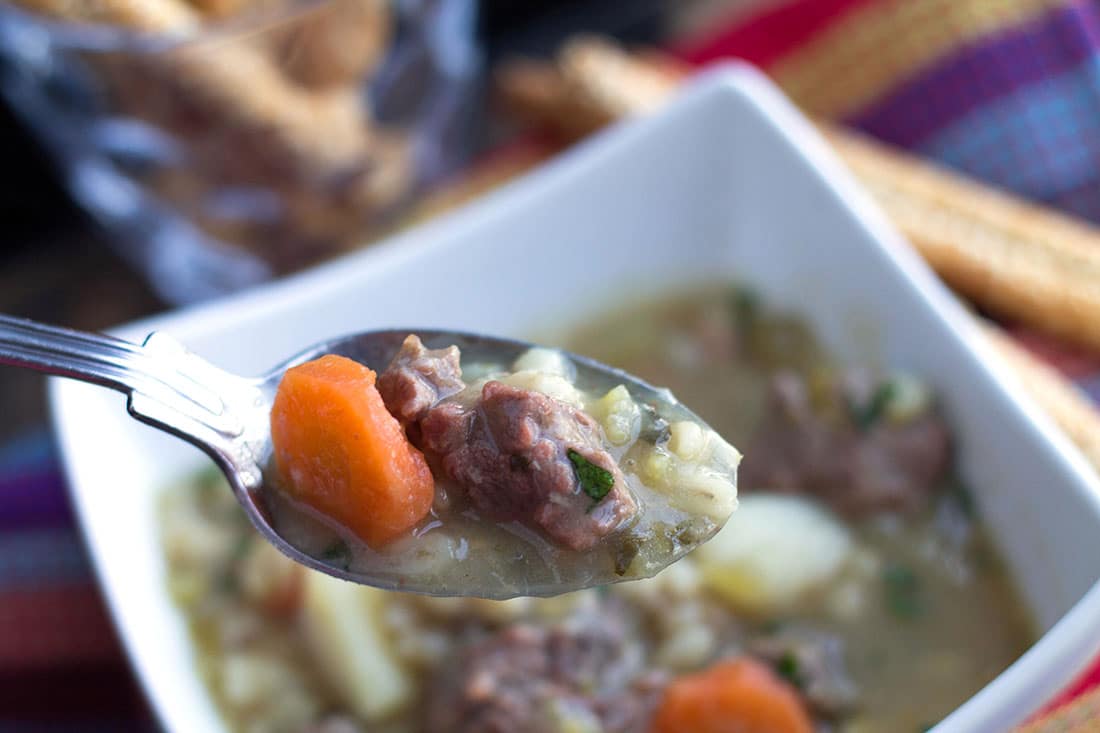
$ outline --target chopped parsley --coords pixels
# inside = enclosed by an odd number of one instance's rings
[[[335,542],[320,553],[320,559],[324,561],[331,566],[346,570],[350,566],[351,554],[350,549],[344,540],[336,540]]]
[[[925,604],[918,577],[909,567],[896,563],[891,563],[884,568],[882,579],[884,584],[886,604],[889,609],[896,617],[907,620],[912,620],[922,615],[925,610]]]
[[[799,661],[796,655],[791,651],[787,651],[776,661],[774,667],[776,674],[797,688],[801,688],[802,684],[800,670]]]
[[[614,478],[611,472],[590,462],[575,450],[568,449],[567,456],[574,467],[575,474],[582,490],[596,503],[602,500],[610,491],[614,484]]]
[[[755,325],[758,319],[760,307],[760,300],[755,291],[743,286],[734,286],[731,298],[731,309],[736,327],[746,331]]]
[[[881,420],[885,413],[887,407],[897,394],[897,385],[891,381],[884,381],[875,390],[865,405],[853,407],[851,411],[853,421],[862,432],[868,430]]]

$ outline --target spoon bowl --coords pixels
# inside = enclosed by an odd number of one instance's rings
[[[464,361],[512,362],[535,345],[524,341],[463,332],[410,328],[364,332],[317,343],[277,366],[255,382],[263,397],[263,417],[265,421],[280,380],[287,369],[325,355],[345,356],[379,372],[385,369],[409,333],[416,333],[427,348],[434,349],[455,345],[462,353]],[[240,502],[257,530],[282,552],[303,565],[349,581],[394,590],[435,595],[468,595],[461,576],[442,586],[439,577],[427,580],[382,566],[361,570],[305,550],[301,544],[288,540],[288,534],[277,530],[278,521],[273,512],[273,492],[248,488],[242,482],[232,480],[236,473],[232,468],[222,465]],[[669,390],[656,387],[624,371],[569,352],[560,352],[575,366],[579,385],[608,389],[619,384],[625,385],[637,401],[660,407],[661,414],[667,418],[701,420],[677,400]],[[599,577],[586,574],[573,577],[560,577],[551,585],[532,583],[517,584],[514,579],[501,575],[485,575],[474,596],[501,599],[524,595],[551,595],[622,580],[616,576]],[[269,430],[259,456],[261,467],[271,464],[271,447]],[[497,580],[497,585],[485,585],[484,577]],[[668,562],[679,558],[679,553]]]
[[[215,461],[255,529],[279,551],[300,564],[338,578],[380,588],[435,595],[469,595],[499,599],[525,595],[552,595],[623,580],[623,575],[581,566],[575,574],[528,580],[522,573],[483,572],[472,585],[462,573],[421,577],[401,565],[347,563],[310,547],[280,522],[278,508],[288,501],[270,484],[273,477],[270,412],[282,375],[291,367],[327,355],[345,356],[379,372],[386,368],[408,334],[417,333],[427,348],[459,347],[464,361],[510,363],[534,346],[528,342],[469,333],[419,329],[391,329],[360,333],[317,343],[255,378],[237,376],[211,365],[165,334],[153,333],[140,345],[99,334],[81,332],[0,315],[0,363],[83,380],[128,393],[128,411],[133,417],[196,445]],[[702,422],[666,389],[658,388],[625,372],[579,355],[561,352],[575,367],[577,386],[593,390],[625,385],[633,398],[664,419]],[[659,567],[651,568],[651,574],[682,556],[694,546],[673,544]],[[469,557],[464,562],[488,562],[486,557]],[[507,561],[523,564],[522,556]]]

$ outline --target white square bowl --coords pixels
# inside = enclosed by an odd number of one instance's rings
[[[1100,645],[1100,485],[1080,455],[990,364],[970,317],[905,245],[793,107],[755,69],[733,65],[704,76],[659,115],[613,129],[472,206],[358,254],[238,297],[128,326],[117,333],[137,341],[152,330],[168,331],[219,366],[255,374],[304,345],[351,331],[410,324],[522,335],[574,322],[626,294],[719,278],[745,280],[773,301],[800,311],[837,356],[904,367],[926,377],[940,394],[956,433],[960,468],[1044,635],[1020,660],[938,726],[936,731],[1002,731],[1023,720],[1086,665]],[[166,728],[179,733],[225,729],[198,676],[183,617],[168,596],[155,510],[157,492],[204,461],[196,450],[129,419],[118,394],[55,379],[50,386],[55,420],[74,499],[105,594],[135,667]]]

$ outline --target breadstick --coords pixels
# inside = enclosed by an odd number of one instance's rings
[[[391,25],[388,3],[383,0],[329,0],[305,11],[284,24],[272,34],[270,45],[277,61],[288,74],[299,83],[311,88],[328,88],[362,82],[381,59],[390,39]]]
[[[178,0],[12,0],[18,5],[30,12],[41,14],[54,19],[73,22],[115,25],[143,32],[154,33],[176,33],[189,31],[198,26],[201,18],[192,8]]]
[[[510,114],[525,124],[552,129],[556,134],[569,141],[581,139],[614,120],[608,112],[584,97],[572,94],[566,80],[554,66],[537,62],[515,61],[504,65],[497,71],[495,81],[502,102]]]
[[[389,213],[412,188],[414,172],[410,139],[400,132],[377,130],[368,165],[363,174],[346,186],[335,186],[330,196],[318,196],[309,191],[284,197],[287,224],[310,240],[336,240],[359,235],[373,218]]]
[[[581,37],[566,44],[560,54],[559,65],[563,77],[571,92],[581,95],[613,119],[631,115],[645,114],[658,108],[666,101],[682,80],[681,74],[670,73],[654,64],[640,61],[626,53],[617,46],[594,37]]]
[[[1027,351],[995,325],[985,322],[983,329],[990,343],[1019,381],[1020,387],[1043,409],[1077,446],[1094,467],[1100,470],[1100,413],[1088,397],[1059,372]]]
[[[265,183],[274,175],[292,176],[310,184],[342,176],[359,167],[368,149],[367,122],[363,105],[356,90],[344,89],[315,94],[290,82],[250,38],[214,37],[147,54],[99,54],[94,58],[106,74],[114,92],[130,114],[148,118],[195,146],[207,161],[246,182]],[[98,0],[94,2],[67,2],[63,0],[17,0],[27,7],[63,20],[80,22],[107,21],[143,32],[188,32],[198,27],[199,15],[180,0]]]
[[[641,62],[609,42],[587,35],[569,43],[563,48],[557,65],[519,59],[503,65],[496,74],[496,85],[503,102],[513,115],[529,124],[550,128],[568,140],[581,138],[624,116],[642,114],[659,106],[675,89],[682,74],[676,67],[659,63],[655,55]]]
[[[954,288],[993,312],[1005,314],[1047,332],[1100,349],[1100,232],[1090,225],[999,192],[847,132],[827,127],[822,129],[839,154],[891,218],[937,272]]]
[[[191,4],[203,13],[206,17],[218,19],[228,17],[238,13],[245,9],[248,5],[247,0],[191,0]]]
[[[244,42],[237,42],[182,48],[164,56],[162,83],[180,86],[180,93],[189,95],[190,102],[218,114],[213,124],[227,126],[241,143],[247,144],[246,135],[260,135],[271,148],[257,152],[260,157],[285,157],[299,175],[311,178],[326,178],[357,165],[367,152],[368,130],[364,103],[357,89],[345,88],[315,94],[292,85],[259,50]]]

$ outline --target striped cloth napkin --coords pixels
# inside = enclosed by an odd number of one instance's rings
[[[733,55],[763,67],[809,113],[840,121],[1001,187],[1100,223],[1100,3],[1083,0],[795,0],[746,18],[708,37],[674,49],[684,59],[699,64]],[[52,441],[44,428],[0,448],[0,733],[62,731],[154,731],[157,727],[133,682],[101,602],[69,508]],[[1027,729],[1031,732],[1100,730],[1099,666],[1072,685]],[[1100,399],[1100,362],[1069,347],[1032,333],[1018,333],[1025,343]]]
[[[841,121],[984,181],[1100,223],[1100,6],[1092,0],[797,0],[679,50],[686,60],[699,64],[734,55],[763,67],[808,114]]]

